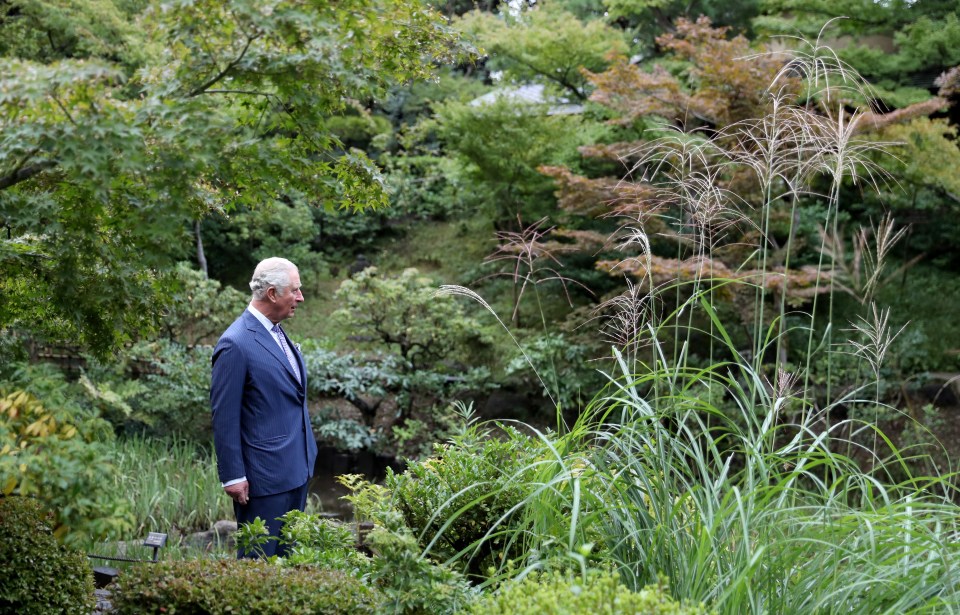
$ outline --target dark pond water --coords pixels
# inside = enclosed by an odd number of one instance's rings
[[[341,498],[350,492],[337,481],[336,477],[345,474],[361,474],[369,480],[376,482],[381,481],[385,476],[387,466],[399,471],[401,465],[393,458],[362,451],[354,453],[344,452],[328,447],[320,447],[314,474],[309,486],[309,493],[319,498],[322,512],[338,519],[347,520],[353,518],[352,506]]]

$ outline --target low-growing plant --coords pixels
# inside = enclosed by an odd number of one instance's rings
[[[571,615],[594,614],[615,615],[704,615],[709,612],[702,604],[686,605],[673,599],[664,585],[652,585],[635,592],[622,583],[615,572],[589,569],[582,574],[575,574],[569,571],[534,572],[519,579],[506,583],[496,591],[486,595],[472,604],[464,611],[464,615]]]
[[[438,558],[462,558],[476,574],[490,563],[489,558],[508,558],[507,545],[500,535],[505,524],[531,490],[530,484],[537,471],[536,462],[543,451],[536,441],[509,427],[500,426],[500,437],[494,437],[475,426],[465,434],[457,437],[450,444],[435,444],[432,456],[409,464],[401,475],[388,470],[385,485],[393,493],[393,504],[402,515],[406,525],[414,531],[425,551]]]
[[[329,569],[339,569],[359,577],[370,569],[369,559],[359,551],[357,535],[348,527],[339,522],[322,518],[316,514],[294,510],[282,515],[283,524],[278,542],[289,546],[291,550],[284,556],[270,556],[271,561],[283,566],[294,566],[309,565]],[[245,552],[263,556],[263,547],[270,539],[265,521],[257,517],[254,521],[242,525],[238,528],[237,537],[238,546]]]
[[[317,443],[330,446],[342,451],[357,452],[355,451],[374,449],[379,440],[379,435],[365,423],[349,418],[339,418],[333,409],[324,407],[310,417]]]
[[[418,542],[412,531],[404,524],[401,516],[394,512],[385,512],[378,516],[378,526],[366,537],[366,543],[373,552],[369,576],[385,595],[385,612],[407,615],[444,615],[458,612],[475,597],[475,592],[462,574],[445,564],[438,564],[421,552]]]
[[[382,612],[404,615],[438,615],[454,612],[469,600],[472,593],[468,582],[460,573],[423,555],[415,538],[398,513],[390,509],[382,488],[355,475],[342,481],[349,488],[356,490],[352,499],[376,520],[376,527],[362,539],[358,522],[355,532],[339,522],[321,518],[315,514],[294,511],[284,514],[280,542],[292,546],[287,555],[267,558],[269,562],[280,567],[315,567],[340,570],[352,577],[372,584],[383,596]],[[237,534],[239,546],[247,552],[263,554],[262,547],[269,538],[265,523],[259,518],[240,527]],[[361,546],[373,554],[369,557],[360,551]]]
[[[218,560],[198,559],[193,561],[163,562],[131,568],[125,571],[114,587],[112,601],[116,612],[133,615],[171,613],[202,613],[212,615],[225,615],[229,613],[255,613],[259,615],[288,615],[292,613],[320,613],[332,615],[382,614],[383,596],[379,591],[366,585],[356,578],[341,571],[325,569],[313,566],[281,567],[261,560]]]
[[[53,515],[44,511],[36,499],[18,496],[0,496],[0,570],[0,613],[24,613],[78,615],[88,615],[94,610],[93,575],[88,559],[80,552],[60,544],[53,533],[56,522]]]

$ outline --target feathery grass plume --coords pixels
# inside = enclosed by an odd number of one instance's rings
[[[821,249],[825,251],[835,266],[839,279],[834,282],[839,289],[854,297],[862,304],[872,303],[875,292],[887,282],[920,260],[922,255],[915,257],[902,265],[889,275],[883,276],[887,257],[896,243],[906,235],[907,227],[896,229],[895,221],[888,212],[876,226],[871,222],[869,229],[862,226],[855,234],[852,241],[852,253],[848,256],[844,239],[841,235],[831,233],[820,227],[818,230],[821,236]]]
[[[862,335],[863,342],[853,339],[848,341],[854,348],[854,354],[867,362],[870,366],[875,378],[879,380],[881,367],[892,343],[906,328],[909,323],[904,324],[896,333],[891,333],[889,322],[890,308],[878,310],[875,303],[871,303],[871,317],[870,321],[859,316],[860,322],[852,324],[852,330]]]
[[[572,307],[573,303],[567,287],[567,283],[575,283],[590,292],[589,288],[575,280],[562,276],[555,267],[564,267],[550,246],[541,240],[553,231],[556,227],[541,228],[546,221],[545,217],[525,227],[518,214],[517,220],[520,231],[496,231],[497,249],[485,258],[485,262],[494,262],[505,261],[512,264],[512,272],[490,275],[508,275],[512,278],[515,288],[520,287],[515,292],[513,313],[511,319],[515,325],[519,325],[519,311],[522,298],[529,284],[535,287],[544,282],[555,280],[561,283],[568,304]],[[539,295],[537,299],[539,305]]]
[[[830,192],[826,195],[827,209],[822,225],[836,236],[840,189],[844,180],[849,179],[856,183],[865,183],[877,190],[879,182],[887,176],[884,170],[872,160],[871,154],[877,152],[886,153],[891,144],[872,141],[858,136],[862,131],[861,120],[875,111],[871,106],[876,99],[870,86],[828,46],[821,42],[831,22],[826,22],[815,42],[800,40],[800,44],[793,54],[793,58],[778,75],[773,84],[781,84],[798,78],[802,79],[807,108],[818,112],[804,114],[805,124],[802,149],[810,172],[825,175],[831,179]],[[817,271],[831,270],[836,266],[828,252],[821,250]],[[808,355],[806,371],[809,378],[815,328],[811,323],[807,341]],[[828,276],[829,297],[828,321],[833,319],[833,291],[836,276]],[[816,312],[819,292],[814,292],[811,313]],[[830,395],[830,364],[828,360],[827,397]],[[828,328],[827,345],[831,344]],[[815,287],[819,288],[821,282],[819,278]]]
[[[541,376],[535,365],[517,339],[492,307],[479,295],[475,292],[465,287],[458,285],[441,285],[439,289],[434,292],[435,296],[460,296],[470,298],[478,303],[494,316],[497,321],[521,352],[528,365],[530,366],[554,407],[558,407],[557,401]]]
[[[657,295],[645,291],[639,286],[626,279],[627,290],[603,302],[594,309],[592,317],[584,323],[586,325],[596,320],[600,320],[599,331],[602,338],[625,355],[629,365],[635,365],[644,342],[643,335],[649,323],[657,322],[654,304]]]
[[[627,176],[640,175],[647,179],[655,188],[653,199],[657,201],[657,206],[648,209],[652,212],[662,212],[672,206],[679,208],[683,217],[677,221],[680,231],[676,238],[689,240],[698,256],[709,254],[715,246],[714,238],[730,226],[746,219],[739,211],[746,203],[735,193],[723,187],[721,178],[728,170],[729,154],[717,140],[705,139],[671,128],[672,134],[644,144],[632,150],[626,160],[631,161]]]

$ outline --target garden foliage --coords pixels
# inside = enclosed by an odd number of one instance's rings
[[[131,528],[129,506],[121,494],[105,488],[105,479],[113,469],[109,461],[109,442],[112,436],[109,426],[90,411],[69,403],[60,403],[52,395],[49,407],[35,396],[23,390],[15,390],[0,397],[0,488],[3,494],[37,497],[45,508],[53,512],[52,531],[59,538],[73,541],[121,534]]]
[[[144,565],[128,569],[113,591],[113,603],[118,612],[134,615],[169,613],[206,613],[212,615],[224,615],[228,613],[256,613],[266,615],[288,615],[292,613],[323,613],[333,615],[376,615],[382,612],[383,596],[354,577],[339,571],[306,566],[298,567],[280,567],[261,560],[220,560],[199,559],[191,561],[163,562],[153,565]]]
[[[483,431],[474,426],[448,444],[436,444],[431,457],[410,463],[401,475],[388,470],[385,486],[392,492],[392,503],[408,527],[412,529],[424,551],[441,560],[452,559],[464,562],[475,572],[519,554],[521,545],[504,538],[504,528],[509,525],[521,502],[529,495],[537,470],[537,461],[544,452],[537,442],[512,428],[501,426],[501,437],[483,437]]]
[[[0,496],[0,569],[4,570],[0,578],[0,612],[24,614],[31,613],[41,614],[89,615],[94,609],[93,576],[89,561],[83,553],[63,545],[54,537],[55,519],[35,498],[12,495]]]
[[[465,578],[451,567],[437,563],[422,553],[410,529],[403,524],[402,518],[388,507],[381,488],[355,477],[344,482],[356,491],[351,499],[376,522],[374,529],[361,536],[359,524],[354,532],[338,522],[321,518],[317,515],[292,511],[283,516],[284,524],[280,541],[294,546],[285,557],[272,556],[269,561],[284,569],[306,567],[329,570],[339,570],[375,588],[382,599],[381,611],[407,615],[438,615],[454,612],[468,600],[472,592]],[[254,552],[269,538],[265,525],[260,518],[240,528],[237,543],[246,550]]]
[[[622,583],[617,574],[608,571],[590,570],[581,575],[565,572],[533,573],[504,585],[474,602],[464,613],[471,615],[580,615],[588,613],[610,615],[704,615],[709,612],[703,605],[687,606],[673,599],[665,587],[654,584],[635,592]]]

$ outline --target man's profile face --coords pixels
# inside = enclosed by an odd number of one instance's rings
[[[304,299],[301,289],[300,277],[298,271],[295,269],[290,272],[290,282],[288,288],[283,291],[277,288],[276,299],[274,306],[277,321],[281,321],[293,316],[297,307]]]

